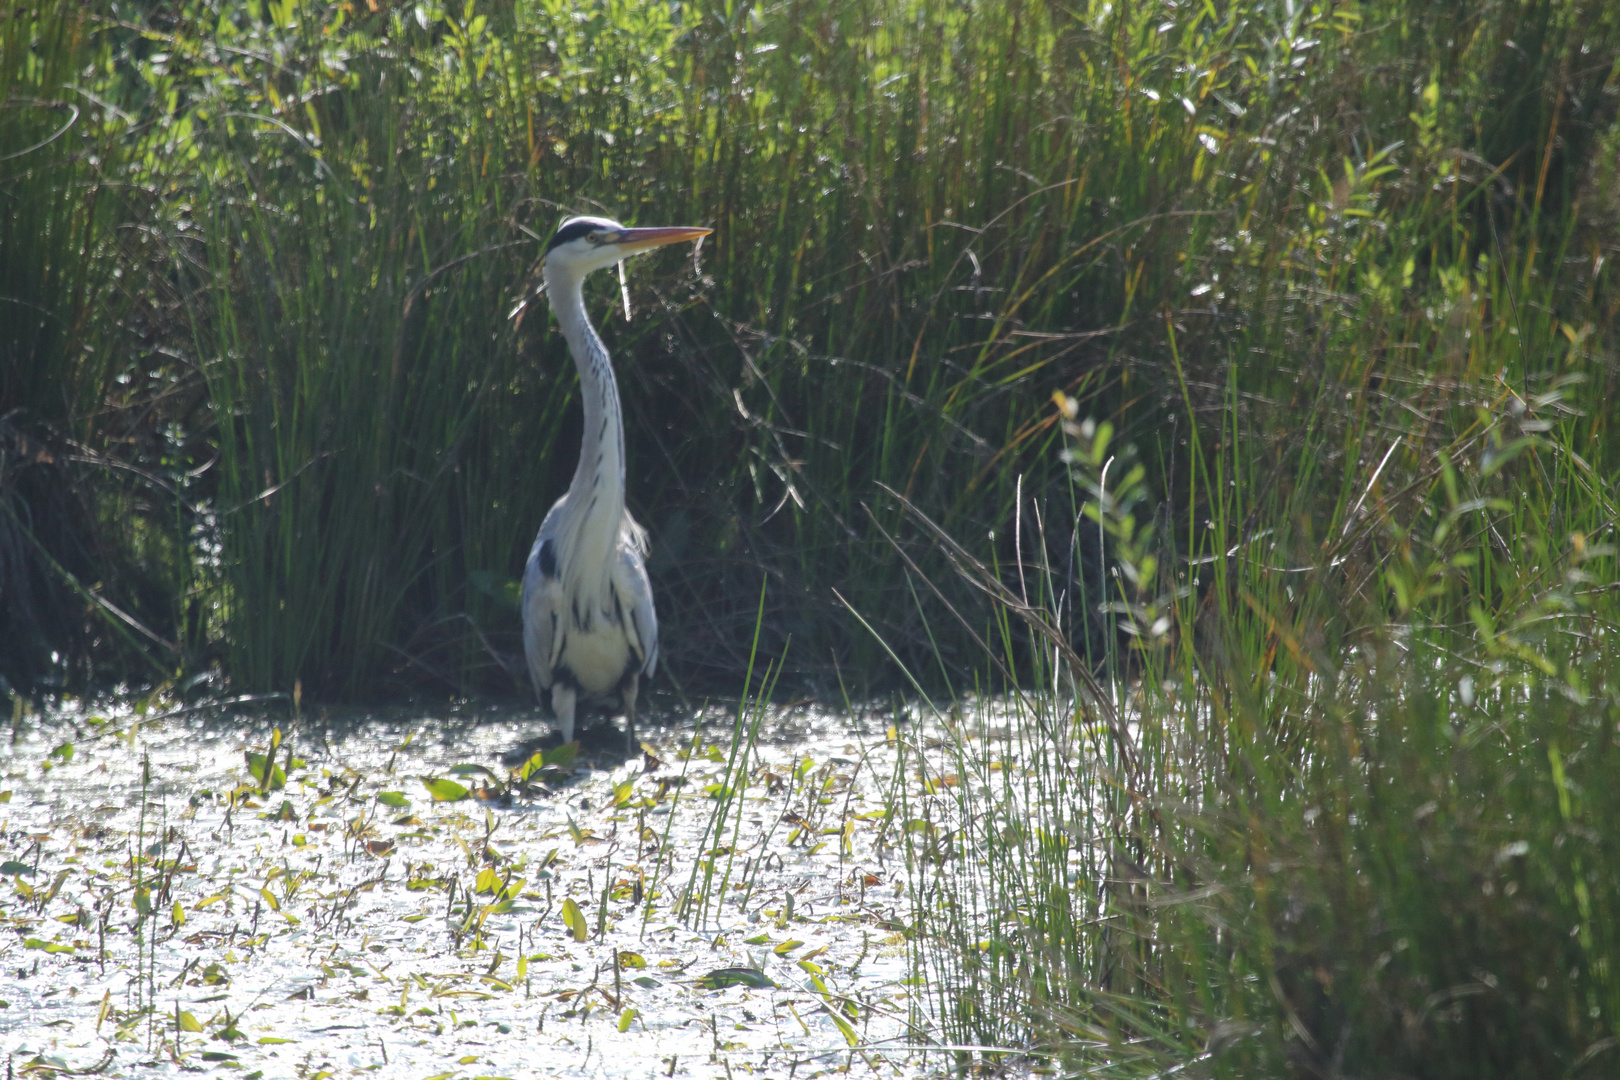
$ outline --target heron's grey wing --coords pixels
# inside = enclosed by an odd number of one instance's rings
[[[537,696],[543,697],[553,680],[553,662],[556,631],[555,581],[542,572],[542,551],[549,539],[542,528],[526,562],[521,597],[524,648],[529,671]]]
[[[628,600],[628,631],[631,648],[642,661],[641,670],[650,679],[655,673],[658,656],[658,636],[657,619],[649,580],[640,554],[633,549],[620,548],[620,585]]]

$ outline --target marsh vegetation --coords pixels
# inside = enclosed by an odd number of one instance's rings
[[[250,877],[300,920],[220,968],[246,1003],[277,979],[349,979],[372,944],[334,896],[432,916],[443,976],[533,1023],[512,978],[534,935],[575,931],[531,898],[547,849],[573,853],[586,938],[546,985],[601,1001],[562,1034],[602,1053],[634,995],[602,960],[633,918],[676,927],[664,957],[680,964],[721,918],[780,920],[787,862],[839,858],[839,893],[868,918],[795,973],[809,1041],[750,1068],[1047,1068],[1092,1075],[1581,1077],[1611,1074],[1620,1055],[1620,699],[1616,699],[1620,190],[1620,13],[1600,2],[865,3],[216,3],[17,5],[0,30],[0,664],[14,706],[1,909],[20,931],[0,960],[82,987],[67,1003],[19,996],[3,1022],[37,1051],[63,1019],[75,1042],[193,1063],[243,1016],[176,1007],[155,980],[201,977],[151,951],[159,933],[239,931],[251,897],[178,881],[187,854]],[[631,323],[611,281],[588,293],[624,381],[632,510],[648,527],[664,644],[653,771],[452,775],[476,754],[429,755],[409,767],[464,792],[389,779],[390,721],[321,741],[319,712],[399,703],[429,731],[509,708],[523,699],[512,588],[533,530],[573,469],[576,382],[542,304],[506,318],[531,287],[540,237],[566,212],[598,210],[632,223],[714,226],[698,257],[670,252],[631,266]],[[641,872],[667,852],[688,894],[591,864],[577,830],[615,830]],[[306,763],[273,798],[242,754],[268,750],[274,728]],[[115,860],[76,809],[116,782]],[[185,773],[193,717],[230,747]],[[707,771],[678,812],[666,778],[684,755]],[[795,747],[772,732],[807,707],[824,727]],[[692,816],[649,849],[637,813]],[[461,923],[509,901],[503,930],[481,938]],[[658,1067],[726,1070],[715,1024],[702,1058]],[[150,807],[168,816],[184,855],[148,838]],[[314,941],[351,955],[347,974],[319,974]],[[478,890],[516,861],[523,892]],[[135,706],[156,720],[147,776]]]

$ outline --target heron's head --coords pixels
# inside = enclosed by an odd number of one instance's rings
[[[596,270],[612,266],[637,253],[668,244],[701,238],[713,231],[702,227],[654,227],[632,228],[606,218],[582,216],[566,220],[551,238],[545,253],[548,273],[563,269],[579,279]]]

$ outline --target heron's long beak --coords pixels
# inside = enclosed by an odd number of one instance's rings
[[[653,248],[679,242],[700,239],[714,231],[707,227],[671,227],[626,228],[620,231],[611,243],[629,255]]]

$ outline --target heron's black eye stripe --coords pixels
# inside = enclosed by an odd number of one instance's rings
[[[547,252],[561,245],[583,237],[590,237],[593,243],[602,242],[594,235],[600,231],[600,223],[588,221],[572,221],[558,229],[551,239],[546,248]]]

